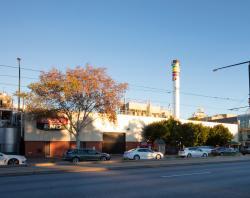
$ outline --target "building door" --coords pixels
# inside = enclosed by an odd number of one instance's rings
[[[126,138],[126,134],[124,133],[106,132],[107,133],[103,133],[103,143],[102,148],[103,152],[104,152],[112,154],[123,154],[125,150]]]

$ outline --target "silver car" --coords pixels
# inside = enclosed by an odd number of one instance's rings
[[[197,147],[190,147],[188,148],[189,147],[182,149],[178,152],[178,156],[183,157],[189,157],[187,158],[194,157],[208,157],[208,152],[204,151],[201,149]]]

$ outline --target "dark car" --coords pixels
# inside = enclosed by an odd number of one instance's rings
[[[110,155],[106,153],[102,153],[96,150],[85,148],[87,149],[71,149],[66,152],[63,157],[63,160],[68,161],[72,161],[74,163],[78,163],[80,161],[100,160],[104,161],[112,159]]]
[[[246,147],[248,146],[244,147],[246,146],[242,147],[240,150],[240,151],[243,155],[248,154],[250,154],[250,147]]]
[[[211,154],[215,156],[219,156],[220,154],[220,156],[227,155],[236,155],[237,153],[237,151],[232,148],[223,147],[220,147],[216,148],[211,151]]]

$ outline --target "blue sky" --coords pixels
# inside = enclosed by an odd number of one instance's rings
[[[16,57],[22,57],[21,66],[46,71],[54,67],[64,70],[68,67],[89,63],[97,67],[106,67],[109,75],[119,82],[128,82],[130,86],[125,97],[140,101],[147,101],[167,107],[172,105],[172,95],[164,90],[172,90],[171,71],[171,60],[178,58],[181,63],[181,118],[187,118],[201,106],[208,115],[223,113],[233,113],[240,114],[246,112],[246,108],[239,111],[229,111],[228,109],[235,107],[247,106],[248,90],[248,66],[244,65],[229,69],[216,72],[211,71],[215,68],[249,60],[250,42],[249,10],[250,2],[246,0],[237,1],[229,0],[211,0],[207,1],[193,0],[186,1],[176,0],[93,0],[89,1],[79,0],[68,1],[58,0],[29,1],[25,0],[0,0],[0,65],[17,65]],[[0,67],[0,89],[12,94],[16,90],[17,78],[2,75],[19,75],[16,69]],[[22,77],[37,78],[39,74],[38,72],[22,71]],[[189,93],[218,97],[235,99],[226,100],[194,96]],[[21,86],[25,86],[36,79],[24,78]],[[141,86],[157,88],[152,91]]]

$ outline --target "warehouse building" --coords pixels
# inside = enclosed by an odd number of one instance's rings
[[[94,148],[101,151],[114,154],[120,154],[127,150],[137,147],[143,142],[142,133],[143,127],[153,122],[161,121],[168,118],[164,118],[145,116],[141,116],[118,114],[116,123],[112,123],[106,120],[96,117],[91,125],[90,125],[81,132],[80,138],[82,147]],[[66,150],[75,146],[75,138],[66,131],[61,129],[59,124],[50,120],[43,120],[37,121],[26,117],[25,122],[25,155],[29,157],[60,157]],[[234,124],[222,124],[227,127],[234,136],[234,141],[238,141],[238,125]],[[220,123],[183,120],[180,121],[184,123],[187,122],[198,123],[196,124],[202,123],[203,125],[212,127]]]

